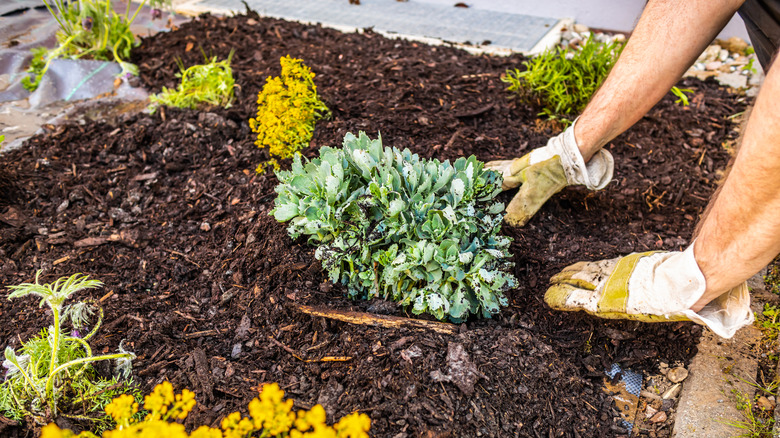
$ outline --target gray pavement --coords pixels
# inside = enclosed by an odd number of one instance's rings
[[[535,53],[557,42],[557,38],[549,38],[557,33],[565,20],[496,11],[430,4],[418,1],[360,0],[360,4],[351,4],[346,0],[301,0],[289,1],[267,0],[247,0],[245,4],[262,15],[309,23],[320,23],[325,26],[346,30],[354,30],[368,28],[387,35],[395,35],[411,39],[430,39],[479,47],[484,52],[503,53],[515,52]],[[177,11],[194,14],[205,11],[226,13],[245,11],[245,6],[241,0],[192,0],[185,2],[178,2],[176,6]]]

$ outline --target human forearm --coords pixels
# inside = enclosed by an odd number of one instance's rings
[[[605,144],[634,124],[662,98],[731,18],[743,1],[739,0],[696,0],[690,1],[656,0],[648,3],[622,54],[610,74],[581,115],[575,129],[575,134],[580,151],[586,161]]]
[[[707,289],[698,306],[700,306],[754,274],[769,263],[780,251],[780,149],[777,142],[780,137],[780,70],[775,66],[768,73],[746,126],[735,162],[725,182],[703,218],[694,248],[696,259],[707,281]]]

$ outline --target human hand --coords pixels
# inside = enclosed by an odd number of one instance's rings
[[[685,252],[657,252],[635,253],[624,257],[594,262],[580,262],[567,267],[550,279],[551,285],[545,295],[545,300],[551,308],[564,311],[583,311],[602,318],[635,320],[644,322],[691,321],[707,326],[720,337],[729,338],[740,328],[753,322],[754,317],[750,307],[750,297],[746,284],[742,284],[712,300],[697,313],[691,309],[705,292],[706,281],[693,256],[693,244]]]
[[[521,226],[526,224],[548,199],[568,185],[583,185],[592,190],[603,189],[611,180],[614,168],[614,161],[610,153],[603,149],[598,151],[586,165],[580,152],[574,134],[574,123],[562,133],[550,139],[546,146],[535,149],[522,157],[511,160],[499,160],[486,163],[485,168],[500,172],[504,178],[503,189],[507,190],[520,186],[518,192],[507,207],[505,219],[510,225]]]

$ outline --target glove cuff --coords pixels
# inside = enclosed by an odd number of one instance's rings
[[[629,280],[628,287],[630,291],[627,306],[628,313],[637,313],[663,315],[683,314],[691,320],[708,327],[717,335],[724,338],[731,338],[738,329],[752,323],[754,319],[750,306],[750,297],[747,287],[744,283],[718,297],[697,313],[689,309],[705,294],[706,281],[695,259],[693,242],[684,252],[657,253],[639,260]]]
[[[592,190],[601,190],[611,181],[614,170],[614,159],[608,151],[601,149],[586,164],[579,150],[574,133],[574,129],[577,119],[570,126],[557,136],[550,139],[545,147],[536,149],[530,153],[530,164],[534,164],[559,155],[569,185],[583,185]]]

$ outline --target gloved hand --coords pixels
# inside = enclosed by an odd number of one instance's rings
[[[520,186],[518,192],[507,207],[507,213],[504,219],[511,225],[522,226],[534,215],[549,198],[568,185],[583,185],[592,190],[598,190],[604,188],[612,178],[614,167],[614,161],[610,153],[603,149],[598,151],[586,165],[580,152],[574,134],[575,122],[560,135],[550,138],[546,146],[535,149],[522,157],[511,160],[492,161],[485,164],[485,168],[501,172],[504,179],[503,188],[506,190]]]
[[[750,306],[750,296],[745,283],[725,293],[708,304],[697,313],[689,310],[705,292],[705,279],[694,258],[692,245],[683,252],[657,252],[635,253],[624,257],[594,262],[580,262],[570,266],[551,278],[552,285],[545,294],[545,300],[550,307],[557,310],[572,311],[582,310],[599,317],[613,319],[627,319],[648,322],[683,321],[689,320],[707,326],[716,334],[725,338],[731,338],[738,329],[752,323],[754,319]]]

